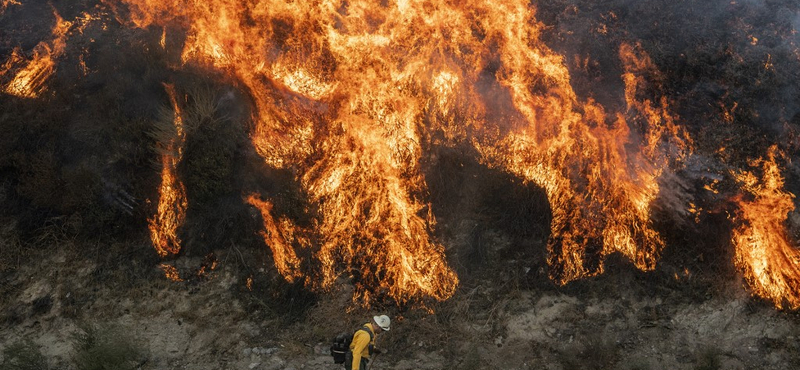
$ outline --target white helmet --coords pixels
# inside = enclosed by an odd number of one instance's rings
[[[374,316],[373,319],[378,326],[384,331],[389,331],[390,329],[390,319],[388,316],[384,315],[379,315],[381,316]]]

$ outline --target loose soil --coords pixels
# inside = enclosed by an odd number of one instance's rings
[[[796,369],[800,364],[800,321],[797,313],[782,311],[750,297],[737,281],[716,286],[713,294],[697,297],[697,287],[690,289],[689,277],[679,277],[671,287],[654,284],[650,273],[622,270],[562,287],[507,287],[488,280],[463,282],[457,294],[449,300],[422,308],[385,308],[394,318],[392,331],[379,335],[378,343],[385,351],[374,359],[372,369],[679,369]],[[129,260],[114,267],[98,256],[127,249],[147,254],[146,246],[110,245],[107,252],[92,251],[90,246],[72,245],[3,273],[0,335],[0,350],[22,339],[30,339],[39,347],[53,369],[74,369],[75,335],[88,324],[117,329],[145,348],[138,369],[262,369],[338,369],[327,352],[328,341],[341,331],[351,330],[378,311],[352,303],[346,282],[334,291],[314,296],[313,302],[292,313],[276,309],[269,295],[253,286],[248,289],[245,278],[233,263],[223,263],[207,277],[175,282],[167,280],[158,266]],[[235,257],[219,250],[220,259]]]

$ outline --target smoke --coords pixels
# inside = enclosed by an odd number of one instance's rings
[[[638,43],[650,56],[662,74],[660,79],[650,79],[652,90],[667,97],[680,125],[688,130],[696,141],[696,162],[704,164],[687,166],[679,175],[690,181],[706,184],[736,168],[747,167],[750,159],[763,156],[772,143],[776,143],[793,158],[800,149],[797,138],[800,127],[800,32],[800,5],[793,1],[714,1],[668,0],[591,2],[560,0],[539,2],[537,18],[546,25],[543,38],[548,45],[564,56],[576,93],[584,99],[593,98],[605,106],[623,110],[621,69],[617,51],[622,43]],[[670,194],[666,199],[685,199],[687,194]],[[686,188],[664,186],[667,192]],[[788,188],[794,188],[790,178]]]
[[[704,129],[723,108],[715,105],[720,99],[728,107],[738,102],[738,110],[747,114],[741,117],[749,125],[780,135],[784,132],[783,123],[796,120],[798,95],[797,87],[798,77],[798,3],[790,1],[668,1],[664,0],[636,1],[627,0],[593,3],[574,1],[544,1],[539,6],[539,17],[547,26],[545,42],[565,56],[578,93],[612,104],[620,83],[614,80],[621,73],[615,55],[619,44],[625,42],[639,42],[652,57],[665,75],[665,90],[676,103],[685,124]]]

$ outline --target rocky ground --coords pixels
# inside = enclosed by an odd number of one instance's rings
[[[383,309],[394,317],[393,329],[377,339],[385,352],[375,358],[372,369],[757,369],[796,369],[800,364],[800,316],[755,301],[734,282],[719,284],[712,293],[695,294],[697,289],[687,289],[686,277],[677,276],[673,285],[655,285],[652,274],[623,269],[564,287],[505,287],[485,281],[464,282],[455,297],[427,308]],[[206,278],[174,282],[165,278],[161,269],[121,253],[147,253],[146,246],[137,247],[129,245],[83,246],[69,245],[60,253],[45,255],[0,275],[3,299],[0,308],[0,351],[6,356],[3,369],[9,368],[8,348],[24,339],[31,340],[44,356],[50,369],[75,369],[79,351],[77,338],[91,326],[139,345],[138,360],[132,367],[142,369],[264,369],[338,369],[327,352],[329,338],[357,326],[377,311],[352,304],[346,283],[337,291],[319,296],[293,313],[276,309],[291,302],[270,302],[271,296],[246,285],[233,263],[223,263]],[[113,261],[127,261],[114,268],[104,256],[121,252]]]

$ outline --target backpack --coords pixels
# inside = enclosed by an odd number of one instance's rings
[[[365,331],[369,334],[371,343],[373,339],[373,333],[365,326],[360,328],[352,333],[345,332],[340,334],[335,337],[331,346],[330,347],[330,352],[335,364],[344,364],[346,359],[346,355],[350,350],[350,345],[354,336],[357,331],[361,330]]]

